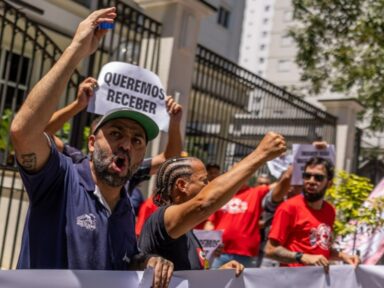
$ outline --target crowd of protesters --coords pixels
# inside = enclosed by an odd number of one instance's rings
[[[212,268],[235,269],[237,276],[247,267],[260,267],[264,255],[277,261],[283,266],[318,265],[328,269],[330,260],[340,260],[357,266],[359,258],[333,249],[332,229],[335,218],[335,209],[324,200],[325,191],[332,183],[333,165],[323,158],[312,158],[306,163],[303,175],[303,185],[293,193],[290,183],[293,168],[288,168],[276,182],[272,183],[269,175],[261,174],[255,187],[248,186],[247,182],[266,162],[283,154],[286,150],[285,138],[278,133],[268,132],[251,153],[223,174],[219,165],[211,163],[206,165],[195,157],[181,157],[182,145],[180,130],[182,107],[169,96],[165,101],[170,118],[168,142],[164,153],[144,160],[147,145],[160,133],[157,124],[150,118],[139,112],[122,108],[110,111],[93,122],[88,140],[89,156],[63,142],[54,135],[67,121],[86,107],[97,86],[96,79],[89,77],[80,84],[76,101],[55,113],[63,91],[78,63],[92,54],[107,31],[96,27],[102,22],[113,23],[116,16],[116,8],[106,8],[94,12],[80,23],[72,41],[60,58],[31,91],[12,122],[11,135],[21,176],[30,200],[18,266],[24,269],[63,269],[118,270],[154,268],[154,287],[167,287],[174,270],[210,269],[202,247],[193,232],[194,227],[223,230],[223,247],[212,264]],[[137,185],[157,173],[154,193],[144,202]]]

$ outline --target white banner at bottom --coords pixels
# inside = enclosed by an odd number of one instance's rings
[[[202,288],[206,287],[213,288],[248,288],[255,287],[282,288],[286,287],[305,288],[328,288],[332,287],[337,288],[343,287],[354,288],[384,288],[384,266],[378,266],[362,265],[357,268],[347,265],[331,266],[329,274],[325,274],[323,269],[318,267],[284,268],[262,268],[246,269],[240,277],[235,277],[233,270],[185,271],[176,271],[170,285],[171,288]],[[101,271],[67,270],[2,270],[0,274],[0,288],[49,288],[53,287],[78,288],[131,288],[136,287],[145,288],[151,286],[152,272],[146,273],[138,271]]]

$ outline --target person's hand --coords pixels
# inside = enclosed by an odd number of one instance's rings
[[[283,136],[277,133],[273,132],[268,132],[261,141],[257,147],[255,151],[256,151],[256,155],[260,155],[265,161],[268,161],[273,159],[279,156],[286,151],[286,144],[285,140]]]
[[[224,250],[224,244],[222,243],[223,244],[219,244],[213,252],[213,256],[216,257],[220,257]]]
[[[91,98],[94,94],[94,90],[97,86],[97,81],[96,79],[92,77],[88,77],[82,82],[80,84],[78,88],[76,103],[81,109],[84,109],[88,104]]]
[[[165,100],[167,110],[170,116],[172,121],[176,121],[180,122],[182,117],[182,106],[175,101],[172,96],[167,96]]]
[[[235,272],[237,278],[241,273],[242,273],[244,269],[244,265],[243,265],[235,260],[232,260],[222,265],[219,269],[235,269]]]
[[[340,253],[340,256],[341,260],[347,264],[353,265],[353,266],[357,267],[361,262],[361,260],[359,256],[355,255],[351,255],[343,253]]]
[[[153,288],[164,288],[168,287],[173,273],[174,267],[173,263],[161,257],[157,257],[153,256],[154,257],[150,257],[147,263],[147,267],[151,267],[154,269],[154,273]]]
[[[320,150],[325,149],[328,147],[328,143],[325,141],[314,141],[312,144],[315,148]]]
[[[302,259],[301,257],[301,262],[306,265],[323,266],[326,273],[328,273],[329,269],[329,262],[327,258],[322,255],[317,255],[303,254]]]
[[[116,11],[115,7],[108,8],[97,10],[92,13],[85,19],[80,23],[77,29],[71,44],[71,46],[75,48],[77,52],[80,56],[85,57],[90,55],[97,50],[100,41],[107,32],[109,30],[103,29],[99,29],[98,26],[101,22],[113,23],[116,16]]]

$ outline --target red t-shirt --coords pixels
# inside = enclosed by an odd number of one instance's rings
[[[281,204],[276,211],[268,238],[278,241],[284,247],[291,251],[300,252],[315,255],[322,255],[329,259],[330,257],[330,250],[332,243],[333,226],[335,219],[335,208],[325,201],[323,203],[323,207],[319,210],[315,210],[308,206],[304,199],[303,195],[298,195]],[[292,263],[286,266],[301,266],[304,264]]]
[[[246,256],[258,256],[260,240],[260,236],[258,223],[262,209],[262,200],[269,190],[269,186],[263,185],[264,186],[252,187],[245,187],[235,194],[230,201],[219,210],[209,217],[209,219],[214,225],[216,230],[223,230],[223,240],[224,248],[223,252],[229,254],[234,254]]]
[[[147,219],[156,211],[158,207],[154,204],[152,197],[150,197],[140,206],[139,211],[137,217],[136,225],[135,230],[136,235],[138,238],[140,234],[143,226]]]

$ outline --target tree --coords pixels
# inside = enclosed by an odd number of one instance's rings
[[[368,200],[368,197],[372,190],[373,186],[368,178],[362,177],[342,171],[339,171],[334,180],[334,184],[327,192],[326,199],[335,206],[337,213],[334,227],[335,235],[343,237],[349,234],[357,233],[358,228],[364,225],[367,231],[371,233],[384,224],[384,220],[381,216],[384,210],[384,198],[380,197]]]
[[[367,109],[364,114],[370,121],[370,130],[384,131],[384,16],[384,1],[380,0],[292,0],[294,11],[294,18],[298,23],[297,27],[291,29],[289,34],[293,37],[298,47],[296,62],[303,69],[302,80],[310,82],[309,93],[318,94],[325,89],[335,92],[339,92],[348,96],[357,97]]]

